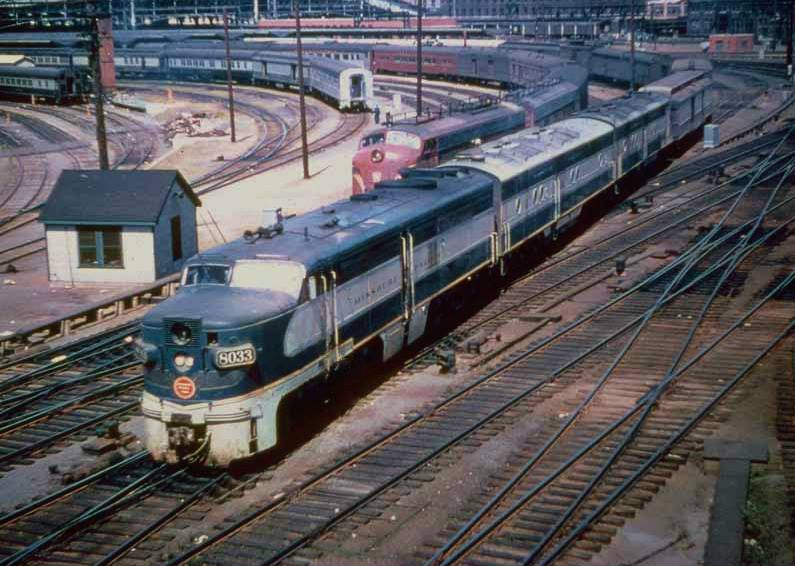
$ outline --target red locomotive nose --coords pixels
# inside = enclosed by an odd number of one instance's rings
[[[384,160],[384,153],[381,151],[377,149],[376,149],[371,152],[371,161],[374,163],[378,163]]]

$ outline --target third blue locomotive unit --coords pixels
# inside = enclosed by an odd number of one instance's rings
[[[275,446],[285,431],[277,431],[277,409],[285,397],[311,380],[324,375],[366,346],[386,361],[423,335],[439,299],[474,275],[489,277],[521,244],[565,228],[586,204],[631,171],[655,159],[660,151],[699,128],[712,113],[709,75],[702,71],[685,71],[671,75],[633,95],[543,128],[529,128],[479,147],[438,168],[408,170],[403,178],[378,184],[375,190],[286,221],[279,216],[255,233],[188,260],[177,295],[152,309],[143,320],[141,350],[147,366],[143,402],[146,446],[156,460],[175,461],[200,450],[210,465],[224,465]]]

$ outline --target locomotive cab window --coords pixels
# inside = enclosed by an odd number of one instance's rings
[[[243,288],[266,291],[285,293],[296,301],[300,300],[306,276],[306,271],[303,265],[292,261],[280,260],[242,260],[235,263],[230,282],[231,287]]]
[[[417,150],[421,149],[422,141],[419,136],[398,130],[389,130],[386,135],[386,143],[389,145],[394,145],[408,147]]]
[[[371,145],[384,143],[385,137],[384,133],[374,134],[366,137],[361,140],[360,148],[363,148]]]
[[[226,285],[229,273],[229,267],[225,265],[190,265],[184,270],[182,285],[185,286],[202,285],[206,284],[213,285]]]

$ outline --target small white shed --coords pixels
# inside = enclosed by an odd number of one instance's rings
[[[82,283],[149,283],[179,271],[185,260],[197,252],[196,207],[201,205],[199,199],[177,170],[119,171],[86,171],[65,170],[61,174],[41,212],[39,219],[45,226],[50,281],[73,284]]]

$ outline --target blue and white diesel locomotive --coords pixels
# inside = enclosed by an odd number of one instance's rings
[[[222,465],[273,447],[278,441],[277,411],[283,398],[309,381],[325,374],[366,346],[385,361],[422,336],[440,298],[471,276],[487,276],[525,241],[565,228],[586,204],[632,170],[650,162],[685,130],[696,131],[712,113],[709,78],[687,74],[667,79],[669,94],[642,92],[540,129],[532,128],[502,138],[435,169],[409,169],[402,179],[378,184],[375,190],[289,220],[278,219],[257,233],[198,255],[186,263],[180,293],[152,309],[143,320],[140,348],[147,369],[142,403],[146,446],[157,461],[175,461],[202,449],[209,465]],[[672,125],[674,115],[684,120],[683,107],[690,110],[689,119]]]

